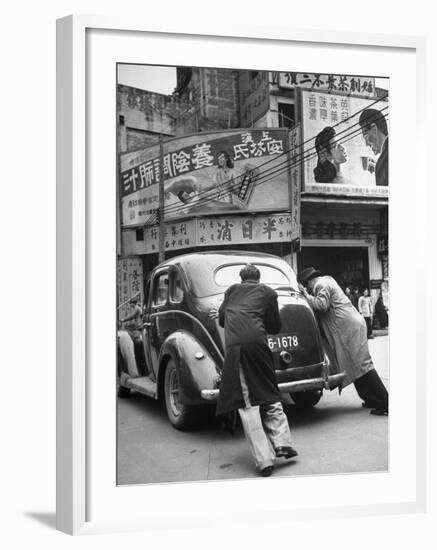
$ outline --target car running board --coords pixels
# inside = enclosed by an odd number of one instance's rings
[[[152,381],[147,375],[146,377],[132,378],[128,378],[123,385],[148,396],[156,399],[157,395],[157,386],[156,382]]]

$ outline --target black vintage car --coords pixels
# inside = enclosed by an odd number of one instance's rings
[[[247,263],[254,263],[261,272],[261,281],[277,291],[282,325],[281,334],[268,336],[268,344],[273,354],[277,380],[281,392],[288,393],[299,408],[312,407],[318,402],[324,389],[333,389],[341,385],[345,372],[331,372],[334,368],[324,352],[317,322],[305,299],[299,292],[294,271],[283,259],[273,255],[235,251],[215,251],[182,255],[162,263],[153,270],[146,286],[142,339],[137,337],[135,343],[127,331],[119,330],[118,377],[118,396],[127,397],[132,389],[155,399],[164,399],[170,423],[178,429],[188,429],[202,422],[213,409],[218,396],[224,353],[224,330],[209,315],[211,308],[219,306],[227,288],[239,280],[239,271]]]

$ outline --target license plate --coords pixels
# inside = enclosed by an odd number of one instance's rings
[[[296,335],[284,334],[280,334],[275,336],[271,336],[267,338],[267,343],[269,347],[272,352],[279,351],[287,350],[291,350],[295,349],[299,347],[299,337]]]

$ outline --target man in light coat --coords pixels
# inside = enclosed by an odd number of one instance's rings
[[[275,334],[280,331],[281,325],[276,292],[269,287],[260,283],[260,272],[256,266],[249,264],[240,271],[241,283],[232,285],[226,292],[223,302],[218,311],[219,324],[225,329],[225,357],[217,409],[217,415],[238,410],[246,438],[249,443],[254,460],[262,476],[270,476],[273,471],[275,457],[293,458],[298,455],[291,445],[291,437],[287,418],[283,410],[280,393],[276,381],[272,355],[267,343],[267,334]],[[210,317],[216,316],[217,312],[212,310]]]
[[[343,386],[353,382],[359,395],[363,400],[363,406],[370,408],[373,415],[388,415],[388,394],[386,389],[374,367],[368,346],[367,335],[367,327],[363,318],[353,306],[334,279],[329,276],[323,276],[313,266],[305,269],[299,274],[300,288],[306,297],[309,304],[316,314],[328,345],[328,350],[337,362],[340,368],[346,372],[346,377]]]

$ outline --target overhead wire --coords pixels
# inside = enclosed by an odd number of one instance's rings
[[[388,94],[375,100],[346,118],[331,126],[332,128],[336,128],[338,126],[347,122],[365,110],[370,108],[377,103],[384,100]],[[276,166],[273,168],[277,169],[278,167],[277,161],[279,157],[287,155],[287,159],[282,164],[288,164],[288,151],[284,151],[284,152],[274,156],[274,157],[257,166],[257,170],[263,169],[263,167],[276,161]],[[207,189],[209,190],[202,191],[197,195],[198,197],[202,195],[206,196],[213,195],[217,192],[213,189]],[[235,180],[230,178],[229,182],[224,182],[221,186],[221,190],[226,191],[227,184],[231,185],[235,184]],[[169,213],[173,207],[181,208],[181,205],[177,204],[172,204],[165,208]],[[311,142],[314,140],[314,136],[301,143],[300,147],[302,147],[306,144]],[[356,123],[336,135],[338,136],[347,131],[359,123]],[[388,106],[380,110],[381,112],[387,110]],[[244,177],[244,174],[243,174],[237,177]],[[238,188],[239,182],[236,185]]]
[[[313,158],[317,157],[318,153],[308,149],[303,155],[297,155],[290,163],[286,161],[282,164],[287,166],[282,166],[276,167],[268,172],[257,178],[253,186],[253,188],[277,178],[283,174],[286,173],[292,168],[299,165],[303,162],[311,160]],[[192,201],[186,202],[187,206],[196,206],[196,208],[205,206],[219,199],[219,196],[227,195],[233,191],[238,191],[240,185],[239,181],[227,187],[226,191],[221,188],[218,192],[217,189],[208,190],[208,195],[205,194],[201,200]],[[184,205],[177,203],[173,203],[169,208],[164,211],[164,215],[167,216],[175,214],[179,211],[184,208]],[[337,140],[342,143],[346,143],[360,134],[361,130],[357,129]],[[334,144],[338,142],[333,142]]]
[[[346,123],[353,118],[365,110],[370,108],[380,102],[385,100],[388,96],[388,93],[376,99],[361,109],[360,109],[349,116],[332,125],[331,127],[335,128],[340,125]],[[278,157],[282,156],[287,155],[287,151],[283,152],[273,158],[266,161],[260,166],[264,166],[270,163],[275,161]],[[242,130],[259,131],[266,130],[263,128],[254,128],[247,128]],[[301,146],[303,146],[310,142],[314,139],[314,136],[301,143]],[[210,132],[200,132],[198,136],[206,135]],[[273,129],[277,130],[281,128],[268,128],[268,130]],[[169,140],[178,139],[177,137],[173,137]],[[348,98],[349,96],[345,95],[340,97]],[[231,130],[236,130],[234,129],[228,129]]]
[[[235,183],[235,179],[231,179],[221,185],[221,189],[211,188],[199,193],[205,196],[220,194],[227,191],[237,190],[240,184],[239,180]],[[360,133],[361,127],[351,131],[351,129],[359,125],[357,123],[338,133],[332,141],[332,144],[336,144],[340,142],[344,142],[348,141]],[[285,167],[284,171],[288,168],[296,164],[290,164],[288,158],[264,171],[261,178],[282,171],[281,167]],[[302,162],[302,160],[307,160],[311,158],[311,153],[316,147],[312,147],[293,157],[293,161],[297,159],[298,162]],[[245,174],[242,174],[236,178],[240,179],[244,178]],[[166,211],[170,212],[172,204],[170,207],[166,207]],[[274,158],[277,159],[279,155]],[[384,108],[380,111],[383,112]],[[260,179],[258,175],[258,181]]]
[[[311,159],[316,157],[318,153],[313,146],[289,159],[288,158],[272,167],[263,171],[261,176],[258,175],[255,185],[256,186],[266,182],[286,172],[291,168]],[[235,179],[230,179],[222,185],[220,189],[214,188],[206,190],[198,194],[196,198],[202,195],[201,200],[198,200],[192,205],[201,206],[205,205],[214,200],[217,200],[217,195],[223,195],[238,189],[242,181],[235,182]],[[361,133],[361,128],[358,123],[355,124],[336,134],[331,142],[332,146],[338,143],[346,143],[354,138]],[[164,215],[173,214],[185,206],[178,203],[174,203],[164,208]],[[237,179],[242,179],[246,174],[241,174]],[[389,108],[385,107],[379,111],[383,112]],[[314,140],[314,137],[304,142],[305,143]],[[275,160],[282,155],[277,155],[274,160]],[[358,126],[360,127],[353,129]]]
[[[290,152],[287,150],[275,156],[256,167],[258,174],[255,186],[265,183],[285,172],[291,168],[305,161],[311,160],[316,154],[314,145],[307,150],[303,150],[303,146],[313,141],[315,138],[314,136],[299,144],[299,147],[302,152],[289,159]],[[220,189],[212,188],[199,192],[196,196],[196,201],[191,204],[198,206],[203,206],[217,199],[217,195],[227,194],[238,189],[245,174],[238,175],[235,182],[235,177],[220,185]],[[359,125],[358,122],[336,134],[333,143],[337,143],[340,141],[346,142],[358,135],[360,130],[350,132],[351,129]],[[387,94],[371,102],[361,109],[353,113],[348,117],[331,126],[333,129],[346,123],[361,113],[387,98]],[[176,203],[172,203],[164,208],[164,217],[174,214],[184,208],[184,204]],[[283,156],[287,156],[285,160],[278,163],[278,159]],[[264,167],[275,162],[276,164],[265,170]],[[387,106],[379,110],[382,112],[388,110]],[[256,128],[252,128],[251,131],[260,131]],[[190,202],[185,203],[189,206]]]

